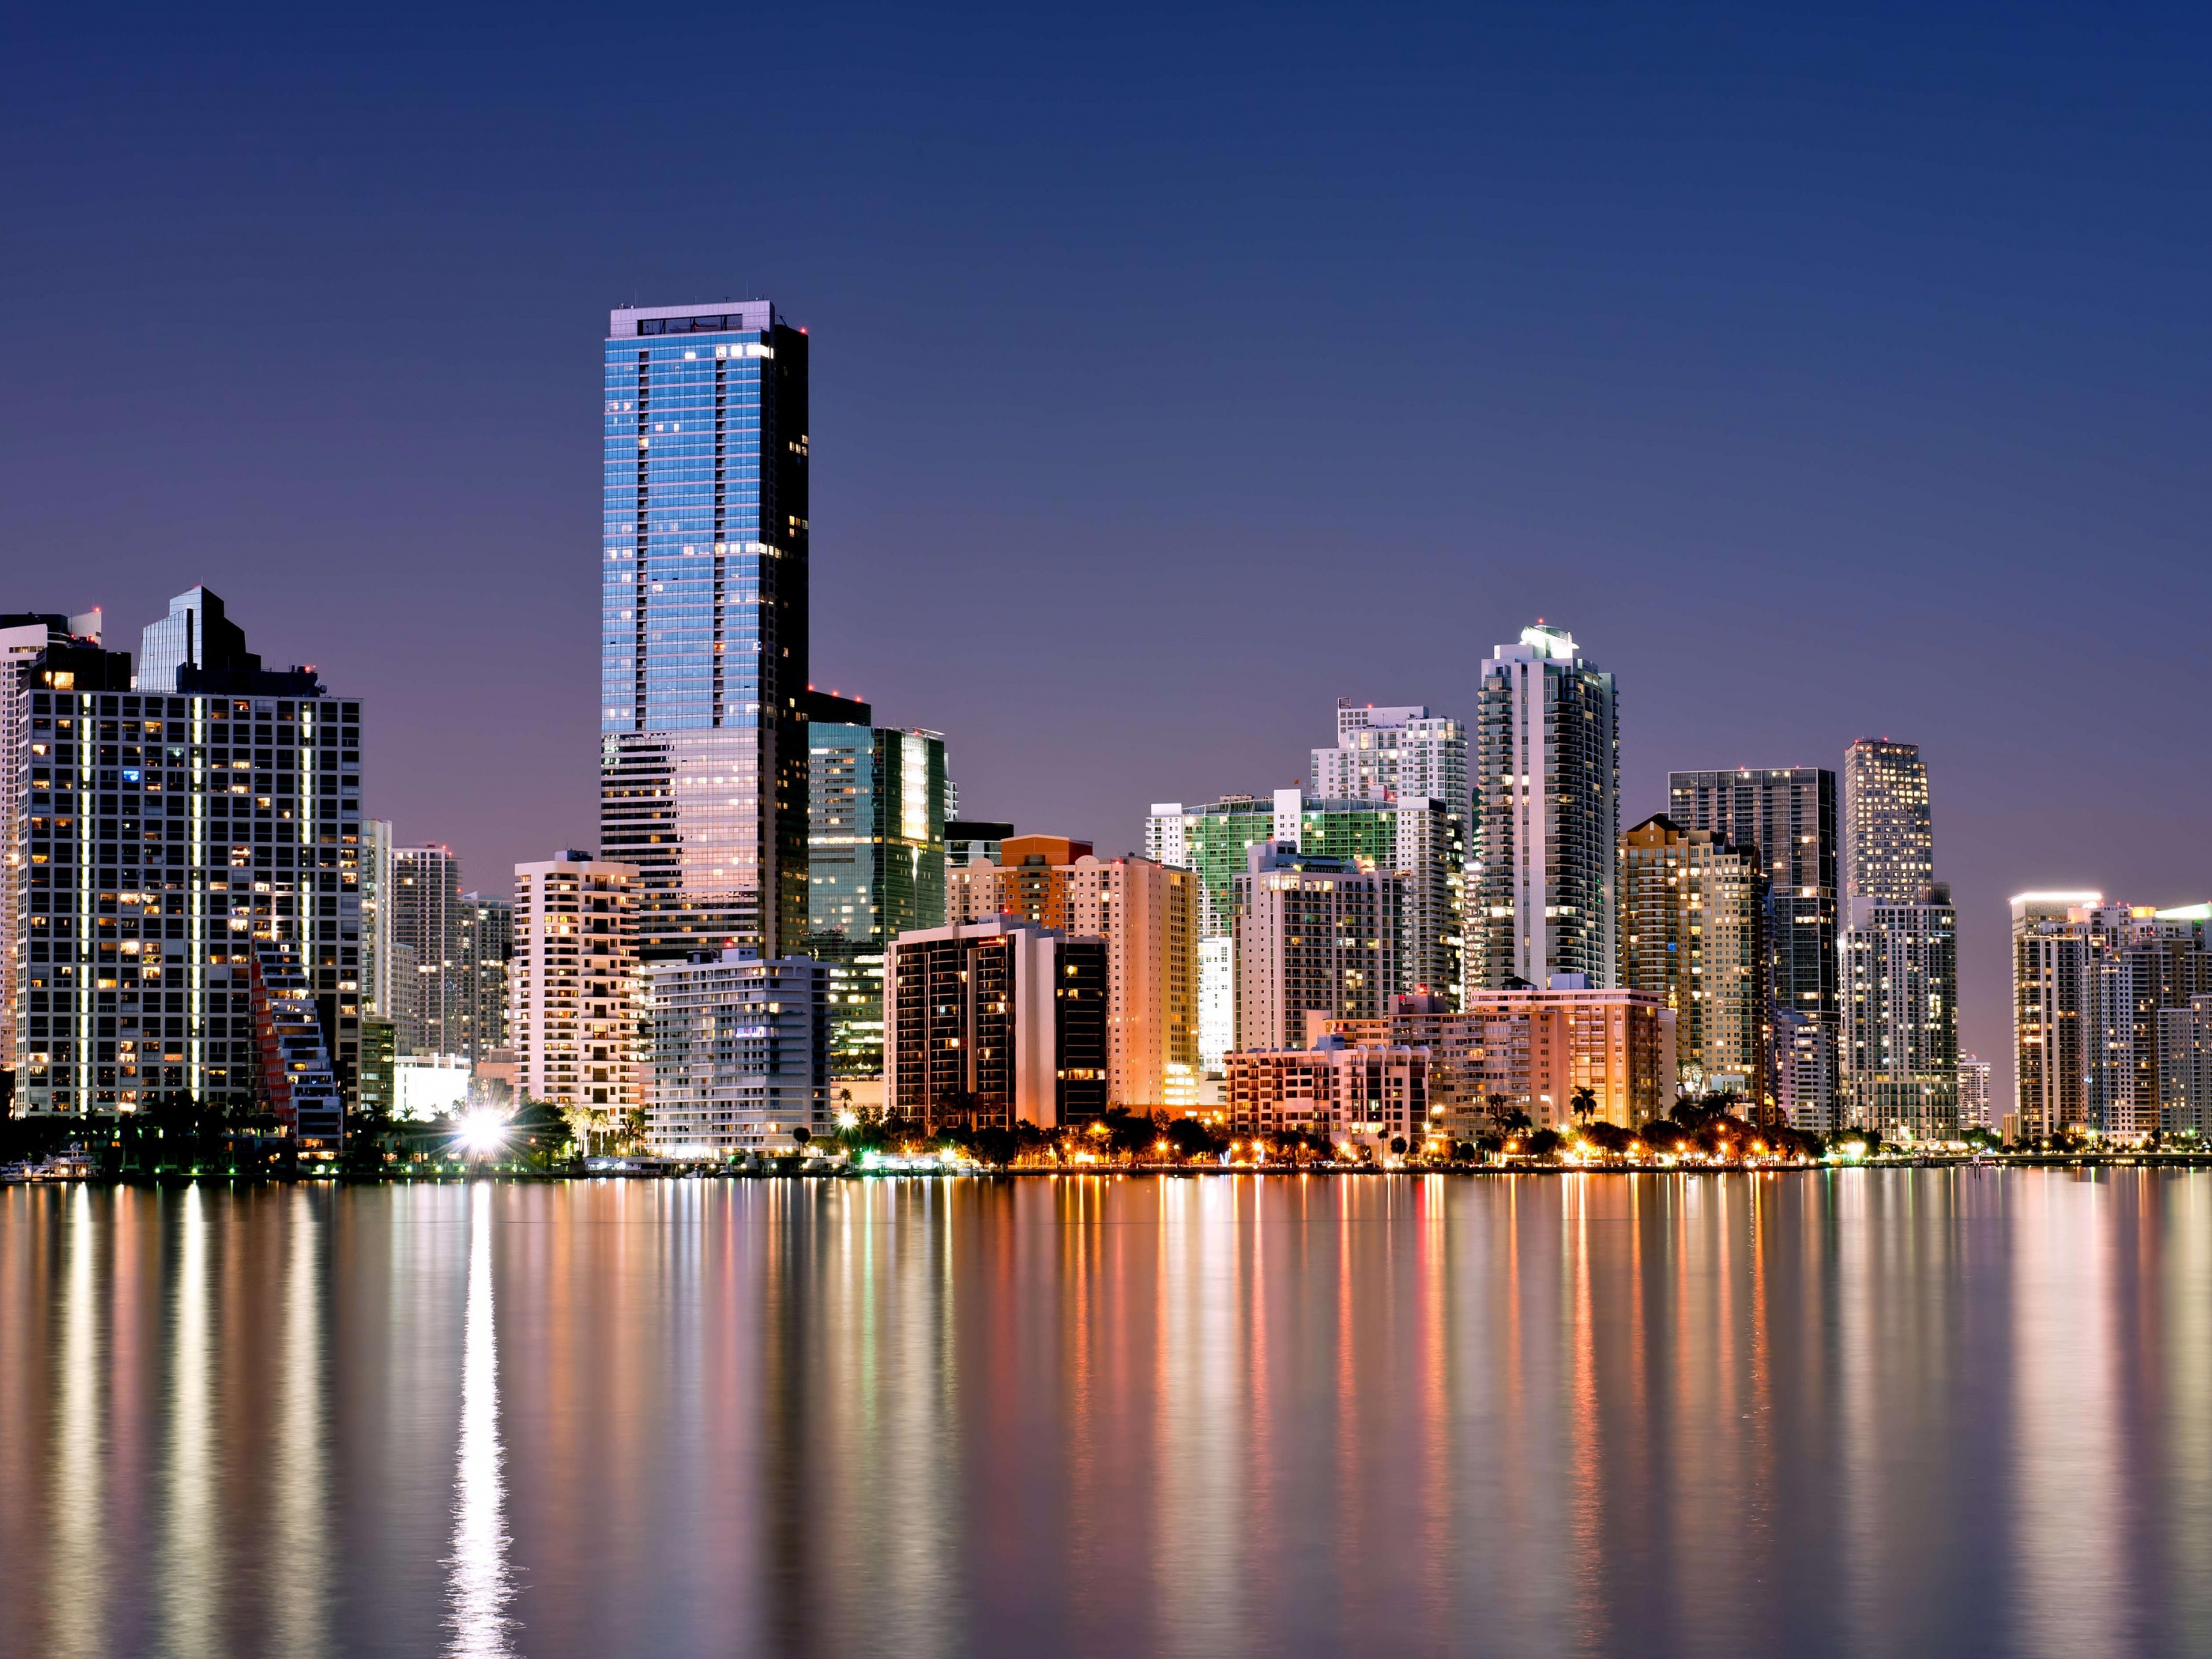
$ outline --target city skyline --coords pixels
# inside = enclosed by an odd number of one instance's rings
[[[1097,42],[1068,21],[931,31],[702,21],[694,44],[823,65],[728,110],[660,99],[581,28],[555,22],[518,41],[425,20],[334,52],[329,26],[135,18],[85,71],[70,22],[41,17],[14,55],[23,315],[70,319],[25,331],[11,367],[40,417],[0,461],[0,538],[70,589],[28,604],[106,606],[120,643],[198,580],[232,598],[258,641],[366,700],[377,813],[486,875],[597,837],[595,704],[575,665],[599,647],[591,587],[587,356],[611,305],[769,295],[813,335],[813,680],[951,738],[963,811],[1135,848],[1146,804],[1295,784],[1339,697],[1471,716],[1476,659],[1537,615],[1564,620],[1622,683],[1623,825],[1662,810],[1671,768],[1839,766],[1856,737],[1917,742],[1929,768],[1960,926],[1963,1046],[2008,1053],[2010,894],[2088,886],[2179,904],[2198,897],[2212,780],[2166,763],[2212,677],[2191,652],[2150,652],[2130,677],[2060,676],[2087,620],[2199,614],[2208,596],[2192,455],[2208,435],[2195,323],[2208,237],[2191,194],[2212,139],[2193,119],[2203,27],[2119,9],[2073,38],[1829,19],[1822,48],[1692,9],[1635,56],[1636,143],[1618,140],[1623,68],[1565,21],[1441,17],[1182,34],[1134,19]],[[1338,587],[1394,608],[1323,653],[1291,650]],[[669,155],[753,155],[728,216],[697,211],[698,176]],[[1321,320],[1354,318],[1358,349],[1285,350]],[[1008,146],[992,108],[1006,86],[1025,88],[1025,142]],[[2054,779],[2149,777],[2158,792],[2059,789]],[[395,143],[393,99],[439,118]]]

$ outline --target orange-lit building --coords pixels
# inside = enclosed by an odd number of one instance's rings
[[[972,865],[947,872],[947,925],[959,927],[1007,916],[1025,920],[1070,937],[1102,939],[1108,946],[1110,1102],[1135,1109],[1185,1110],[1197,1103],[1196,881],[1193,873],[1139,858],[1099,860],[1087,842],[1059,836],[1024,836],[1005,840],[1001,863]]]
[[[1536,1127],[1566,1128],[1581,1121],[1605,1121],[1629,1128],[1666,1115],[1676,1100],[1675,1014],[1656,996],[1638,990],[1566,988],[1475,992],[1464,1012],[1449,1012],[1437,998],[1401,998],[1397,1012],[1380,1018],[1318,1021],[1319,1029],[1361,1047],[1401,1047],[1425,1050],[1430,1057],[1430,1105],[1455,1135],[1466,1139],[1486,1127],[1492,1096],[1503,1097],[1503,1109],[1525,1111]],[[1577,1090],[1589,1088],[1597,1105],[1592,1120],[1577,1120],[1572,1103]]]
[[[1356,1044],[1333,1035],[1311,1049],[1232,1053],[1226,1057],[1229,1130],[1238,1137],[1306,1133],[1330,1141],[1357,1140],[1389,1151],[1394,1140],[1404,1143],[1399,1150],[1421,1150],[1431,1131],[1428,1054],[1403,1046]]]

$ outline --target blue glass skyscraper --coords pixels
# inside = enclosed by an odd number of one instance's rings
[[[612,311],[605,361],[601,857],[641,868],[639,950],[649,958],[742,943],[773,957],[801,948],[808,927],[807,855],[807,338],[763,301]]]

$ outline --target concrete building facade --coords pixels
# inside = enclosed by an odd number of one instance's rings
[[[1777,1048],[1771,1062],[1778,1098],[1787,1092],[1791,1127],[1825,1133],[1837,1126],[1841,1094],[1839,847],[1838,784],[1835,773],[1824,768],[1801,768],[1670,772],[1668,817],[1686,830],[1718,830],[1737,846],[1757,848],[1768,878],[1769,984]],[[1786,1056],[1778,1047],[1786,1037],[1790,1048]]]
[[[892,941],[885,979],[889,1111],[933,1129],[946,1126],[1011,1128],[1020,1121],[1048,1128],[1095,1121],[1108,1109],[1109,1076],[1107,948],[1103,939],[1072,939],[1018,917],[1002,915],[975,922],[909,933]]]
[[[1926,769],[1917,744],[1863,737],[1848,746],[1843,778],[1844,899],[1865,898],[1893,904],[1911,904],[1935,878],[1932,850],[1932,817]]]
[[[1233,949],[1237,978],[1236,1044],[1238,1051],[1305,1047],[1307,1018],[1369,1018],[1386,1012],[1396,994],[1402,879],[1394,872],[1354,868],[1341,859],[1300,853],[1292,844],[1276,841],[1251,848],[1246,874],[1238,879]]]
[[[1613,678],[1583,659],[1570,633],[1539,622],[1482,665],[1476,724],[1467,960],[1468,992],[1547,983],[1555,974],[1579,974],[1594,987],[1617,983],[1616,902],[1620,762],[1617,694]]]
[[[830,1128],[828,969],[812,958],[762,959],[750,951],[734,948],[711,957],[647,964],[642,970],[651,1060],[645,1097],[647,1143],[659,1156],[684,1159],[723,1158],[739,1154],[781,1152]]]
[[[1655,815],[1623,834],[1620,850],[1620,925],[1623,987],[1651,994],[1676,1013],[1678,1085],[1687,1094],[1734,1093],[1753,1114],[1773,1109],[1769,966],[1765,934],[1768,882],[1756,848],[1737,846],[1722,831],[1684,830],[1665,815]]]
[[[312,670],[264,671],[258,659],[180,665],[175,692],[134,692],[129,653],[112,652],[65,628],[37,651],[14,650],[0,726],[6,734],[10,914],[7,931],[17,1112],[132,1111],[166,1094],[244,1109],[264,1084],[253,981],[258,945],[293,947],[283,978],[288,1007],[311,1002],[332,1085],[343,1099],[356,1089],[359,1041],[360,703],[330,696]]]
[[[1333,1034],[1307,1049],[1235,1053],[1227,1057],[1227,1128],[1235,1136],[1254,1138],[1299,1133],[1330,1145],[1364,1145],[1378,1152],[1429,1150],[1432,1136],[1427,1085],[1429,1056],[1420,1048],[1355,1045]]]
[[[1850,899],[1845,944],[1843,1043],[1848,1122],[1899,1142],[1952,1140],[1960,1133],[1957,1031],[1957,921],[1947,884],[1931,884],[1910,904],[1862,896]]]
[[[569,849],[549,860],[515,866],[514,940],[510,966],[509,1032],[520,1094],[568,1111],[588,1112],[616,1121],[641,1106],[639,991],[637,987],[639,873],[634,866],[593,859],[586,851]]]
[[[1429,1097],[1432,1121],[1457,1139],[1470,1139],[1492,1127],[1495,1111],[1525,1111],[1535,1127],[1565,1129],[1580,1121],[1603,1121],[1632,1128],[1667,1115],[1677,1100],[1675,1012],[1648,991],[1560,985],[1555,988],[1480,992],[1463,1011],[1432,1005],[1437,1000],[1406,999],[1391,1013],[1376,1019],[1328,1021],[1322,1028],[1358,1046],[1401,1047],[1423,1050],[1430,1055]],[[1584,1088],[1595,1097],[1595,1111],[1588,1119],[1577,1116],[1575,1097]]]

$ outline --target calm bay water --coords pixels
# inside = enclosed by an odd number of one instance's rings
[[[1385,1653],[2203,1654],[2212,1651],[2212,1175],[1860,1170],[1767,1176],[683,1182],[367,1190],[0,1191],[0,1653],[21,1655]]]

